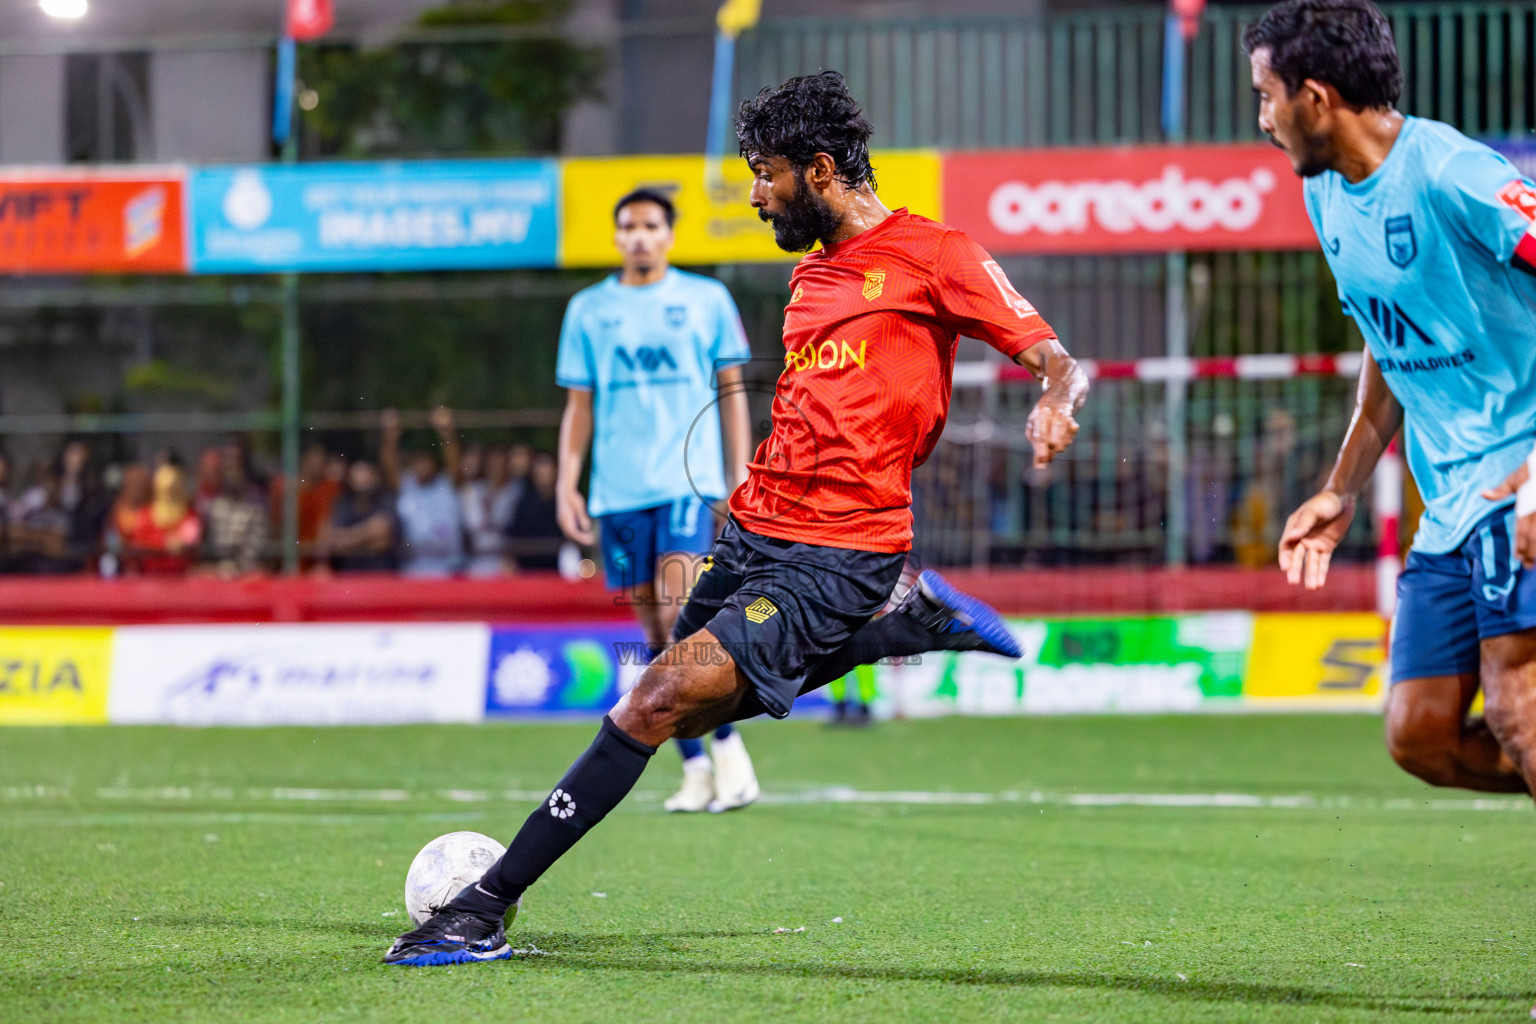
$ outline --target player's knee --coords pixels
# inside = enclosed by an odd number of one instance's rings
[[[693,710],[679,696],[681,689],[677,675],[684,670],[679,666],[658,661],[652,664],[642,675],[634,689],[629,692],[612,714],[616,723],[627,732],[648,743],[657,743],[676,736],[679,722]]]
[[[1453,785],[1455,772],[1455,757],[1459,741],[1459,721],[1439,713],[1437,709],[1409,705],[1395,700],[1390,706],[1386,721],[1386,744],[1391,757],[1400,767],[1431,785]]]
[[[1503,687],[1491,687],[1485,694],[1484,718],[1491,732],[1510,759],[1523,771],[1528,766],[1536,763],[1536,723],[1530,720],[1529,708],[1522,706],[1509,695],[1509,690]]]

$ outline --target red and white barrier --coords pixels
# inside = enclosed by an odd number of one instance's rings
[[[1310,376],[1331,376],[1353,378],[1359,375],[1363,357],[1358,351],[1338,354],[1275,354],[1228,357],[1184,358],[1159,357],[1130,360],[1079,359],[1079,364],[1090,379],[1132,379],[1153,382],[1184,381],[1199,379],[1279,380]],[[1009,362],[968,361],[955,364],[953,380],[955,388],[976,387],[1003,382],[1034,380],[1033,374],[1025,367]]]

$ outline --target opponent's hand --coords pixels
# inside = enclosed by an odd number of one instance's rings
[[[1050,396],[1045,396],[1037,403],[1027,420],[1025,433],[1034,448],[1034,468],[1041,468],[1049,464],[1056,455],[1064,451],[1070,446],[1079,430],[1079,426],[1068,403],[1053,400]]]
[[[1279,545],[1279,564],[1291,585],[1304,584],[1307,590],[1318,590],[1324,585],[1333,552],[1349,528],[1355,511],[1355,501],[1325,489],[1304,503],[1287,520]]]
[[[1515,552],[1525,569],[1536,568],[1536,511],[1517,516]],[[1482,491],[1483,498],[1492,501],[1500,501],[1519,494],[1520,489],[1531,479],[1528,464],[1522,462],[1499,486]],[[1517,511],[1522,511],[1521,506],[1517,502]]]
[[[595,544],[597,539],[592,528],[592,522],[587,510],[585,498],[578,491],[557,491],[556,500],[557,521],[563,533],[571,540],[579,544],[590,546]]]

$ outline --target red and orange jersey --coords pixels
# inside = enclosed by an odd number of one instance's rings
[[[792,273],[784,326],[785,364],[775,395],[771,435],[758,449],[747,480],[731,498],[731,512],[745,528],[759,534],[811,544],[890,553],[907,551],[912,540],[911,473],[931,453],[946,423],[957,338],[962,334],[981,339],[1011,358],[1056,334],[1029,302],[1016,292],[997,263],[964,233],[900,209],[872,229],[804,257]]]

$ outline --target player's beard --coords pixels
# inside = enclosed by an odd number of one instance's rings
[[[789,252],[807,252],[818,242],[832,237],[841,226],[841,222],[823,197],[811,193],[807,186],[802,171],[795,173],[795,193],[781,214],[771,214],[764,210],[759,210],[760,219],[772,223],[777,246]]]

